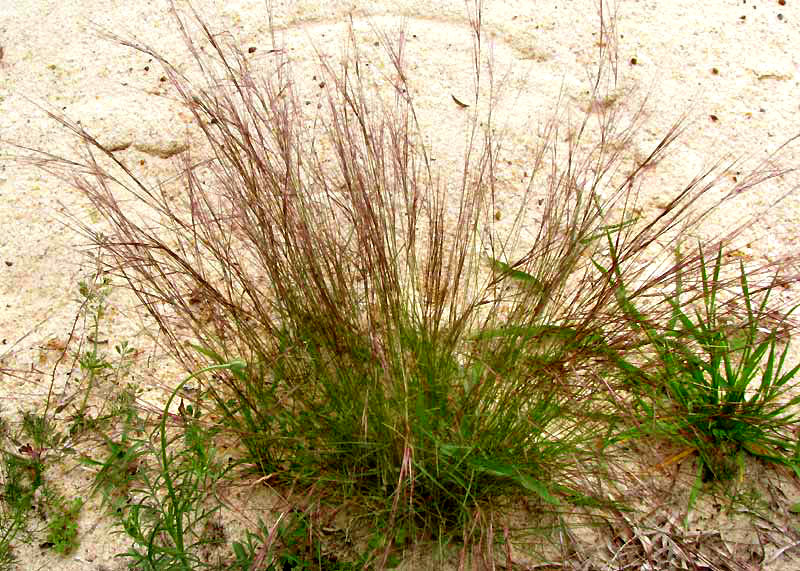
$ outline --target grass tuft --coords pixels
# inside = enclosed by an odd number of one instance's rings
[[[676,294],[665,297],[674,311],[665,329],[659,330],[648,324],[632,305],[627,305],[629,316],[647,337],[647,345],[657,365],[649,375],[652,388],[637,395],[643,419],[655,419],[653,431],[698,454],[698,478],[702,480],[729,480],[743,473],[742,453],[789,467],[800,476],[798,444],[794,431],[799,397],[786,394],[800,366],[785,367],[790,343],[778,343],[784,323],[768,323],[767,304],[778,277],[758,292],[752,291],[743,264],[739,268],[740,297],[745,307],[745,318],[736,325],[722,317],[732,301],[722,299],[723,283],[721,276],[723,252],[719,249],[713,263],[706,260],[701,248],[700,282],[701,288],[699,303],[689,304],[681,301],[682,296],[680,275],[676,276]],[[787,311],[782,319],[788,319],[792,311]],[[624,307],[628,302],[622,298],[621,303]]]
[[[289,55],[277,46],[257,73],[245,54],[201,22],[178,21],[205,84],[189,79],[160,54],[133,42],[121,41],[161,62],[175,92],[193,116],[204,147],[202,161],[185,154],[176,194],[148,182],[78,124],[56,117],[85,143],[86,161],[45,158],[43,167],[65,171],[104,218],[106,229],[81,228],[109,259],[107,271],[122,276],[158,325],[172,354],[184,363],[222,419],[218,429],[240,441],[247,465],[300,505],[357,506],[351,517],[367,530],[360,566],[388,567],[418,547],[432,544],[451,557],[491,566],[496,558],[512,559],[509,513],[527,505],[532,527],[561,527],[572,512],[618,513],[619,497],[610,497],[603,482],[620,440],[655,433],[698,452],[700,477],[724,478],[732,473],[731,461],[746,453],[797,469],[797,443],[788,432],[798,400],[782,400],[798,368],[786,368],[775,330],[761,335],[770,287],[753,292],[743,267],[739,268],[739,293],[721,302],[722,275],[730,269],[721,254],[738,229],[710,243],[718,257],[710,268],[703,248],[670,261],[684,231],[698,228],[721,179],[711,170],[677,190],[664,209],[649,215],[637,206],[638,189],[681,132],[680,122],[672,127],[645,158],[629,169],[623,152],[642,126],[640,114],[626,125],[616,103],[591,108],[576,126],[551,122],[528,170],[532,173],[513,221],[498,216],[502,146],[491,116],[460,103],[470,119],[460,172],[452,179],[435,169],[417,114],[400,43],[380,36],[393,73],[370,75],[353,33],[340,69],[319,60],[325,90],[320,111],[308,111],[297,92]],[[110,458],[99,462],[98,484],[130,481],[113,463],[136,464],[148,457],[153,470],[137,474],[139,501],[122,509],[124,529],[135,542],[128,556],[145,568],[196,568],[207,542],[200,525],[216,513],[206,502],[214,483],[227,475],[195,419],[200,409],[180,407],[177,427],[168,426],[179,385],[149,440],[107,440]],[[317,569],[336,563],[324,553],[308,512],[234,543],[235,566],[264,560],[280,537],[287,551],[272,558],[286,569],[298,552],[293,546],[304,536]],[[496,87],[484,74],[480,4],[469,17],[475,48],[475,103]],[[744,178],[722,199],[727,201],[777,174],[771,169]],[[593,84],[592,101],[606,101],[607,68],[601,66]],[[94,347],[81,364],[91,379],[105,363]],[[736,300],[747,308],[744,326],[729,332]]]

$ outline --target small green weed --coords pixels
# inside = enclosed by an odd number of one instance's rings
[[[296,513],[279,527],[276,543],[273,564],[268,568],[272,571],[354,571],[363,567],[364,561],[359,564],[340,561],[337,557],[330,553],[325,552],[323,544],[317,537],[307,516],[301,513]]]
[[[16,448],[16,452],[4,451],[2,469],[2,499],[0,505],[0,563],[10,564],[12,560],[12,542],[20,536],[24,536],[28,541],[32,536],[28,527],[30,514],[37,512],[43,514],[47,521],[45,543],[61,554],[67,554],[77,546],[77,520],[83,501],[68,503],[48,486],[44,478],[45,456],[51,448],[58,446],[63,438],[50,418],[26,411],[23,415],[20,433],[17,437],[10,438]]]
[[[42,484],[42,463],[27,456],[2,452],[2,467],[0,471],[2,486],[0,493],[0,570],[11,569],[14,562],[13,545],[16,539],[21,536],[28,536],[27,523],[33,504],[35,492]]]
[[[135,397],[136,387],[130,385],[113,397],[108,414],[81,425],[81,431],[91,428],[101,443],[106,455],[98,458],[96,454],[83,454],[80,459],[80,463],[98,471],[94,475],[93,493],[101,492],[105,504],[111,512],[120,515],[123,507],[130,499],[130,491],[136,480],[140,467],[142,456],[147,454],[145,434],[145,419],[140,416],[140,412],[135,405]],[[82,420],[90,420],[86,417]]]
[[[51,417],[46,415],[29,412],[24,412],[22,422],[22,433],[30,440],[26,444],[35,450],[38,455],[45,453],[48,449],[55,448],[63,441],[63,434],[57,430],[56,426]]]
[[[87,456],[81,457],[81,463],[98,470],[94,478],[94,490],[102,493],[104,501],[113,513],[121,514],[125,504],[130,501],[130,492],[139,471],[141,457],[146,454],[142,441],[132,437],[125,431],[118,440],[104,435],[103,436],[108,455],[101,461]]]
[[[2,461],[0,465],[0,571],[7,571],[11,569],[15,559],[13,548],[13,542],[24,526],[26,511],[6,501],[7,486],[14,471],[8,468],[6,452],[1,452]],[[0,417],[0,441],[5,441],[9,431],[9,427],[5,418]]]
[[[167,412],[177,393],[177,389],[169,399],[159,424],[147,438],[132,439],[130,444],[109,446],[112,454],[118,454],[129,469],[121,472],[116,468],[112,457],[103,463],[98,482],[107,486],[123,485],[134,501],[116,503],[121,525],[134,544],[124,555],[135,569],[178,569],[193,570],[213,567],[205,550],[221,545],[220,539],[206,533],[209,523],[221,506],[213,497],[213,487],[228,470],[218,462],[213,444],[214,431],[200,424],[200,410],[181,406],[179,427],[172,436],[166,421],[172,416]],[[136,466],[135,478],[130,472],[131,466]]]
[[[79,545],[78,532],[78,520],[84,501],[79,498],[75,498],[71,501],[66,500],[62,495],[54,491],[50,487],[45,487],[44,497],[46,502],[47,520],[47,530],[45,544],[61,555],[67,555],[76,549]]]
[[[235,571],[249,571],[255,568],[262,568],[266,571],[354,571],[364,568],[365,557],[358,563],[344,562],[334,555],[326,552],[321,542],[317,538],[312,524],[306,515],[298,512],[287,512],[282,514],[271,529],[266,526],[263,521],[259,521],[257,532],[248,531],[243,541],[232,542],[233,560],[226,568]]]
[[[78,521],[83,504],[80,498],[68,501],[45,480],[45,459],[61,449],[68,437],[57,428],[55,416],[63,407],[53,411],[50,407],[51,391],[44,413],[23,412],[19,433],[15,435],[4,434],[13,446],[6,446],[3,455],[2,499],[0,517],[0,563],[10,565],[12,561],[12,543],[22,534],[29,540],[41,530],[29,530],[29,514],[37,513],[45,519],[43,544],[61,555],[67,555],[78,547]],[[99,372],[112,366],[99,352],[99,337],[101,320],[105,312],[105,298],[109,291],[109,280],[105,278],[101,286],[94,288],[82,281],[78,288],[83,299],[81,313],[92,322],[87,336],[91,349],[80,354],[78,362],[89,383],[79,410],[73,421],[69,435],[71,437],[91,426],[98,427],[101,420],[88,418],[85,414],[88,396],[97,381]],[[124,343],[117,347],[120,365],[131,356],[133,350]]]
[[[4,470],[3,501],[14,512],[24,513],[31,509],[35,493],[43,484],[43,465],[40,459],[25,455],[20,455],[4,452]]]
[[[90,347],[80,355],[79,364],[88,381],[88,386],[84,392],[84,397],[77,414],[84,414],[86,409],[89,398],[101,372],[113,366],[100,351],[100,325],[105,315],[107,308],[106,298],[111,292],[110,278],[104,276],[100,283],[91,284],[86,281],[79,282],[79,293],[82,299],[81,305],[84,317],[90,321],[88,333],[86,337]]]
[[[59,414],[70,406],[80,396],[80,400],[70,414],[71,425],[69,431],[69,436],[75,438],[84,432],[94,429],[98,429],[103,422],[115,418],[120,411],[115,409],[109,413],[104,409],[108,403],[116,406],[126,391],[114,392],[114,397],[105,400],[98,411],[90,415],[90,401],[100,381],[112,376],[114,385],[119,384],[132,365],[136,351],[126,340],[114,346],[116,357],[112,359],[102,348],[108,341],[102,338],[101,326],[108,310],[107,298],[112,290],[111,280],[107,275],[101,278],[97,274],[93,279],[81,280],[78,285],[80,308],[78,317],[83,322],[83,337],[74,358],[81,371],[80,381],[81,385],[72,389],[72,395],[62,401],[54,410],[55,414]],[[49,394],[45,409],[45,417],[51,412],[51,394]]]

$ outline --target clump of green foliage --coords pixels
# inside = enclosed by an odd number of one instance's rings
[[[63,496],[49,488],[45,488],[45,497],[47,505],[47,529],[45,544],[51,546],[53,550],[61,555],[67,555],[74,551],[79,545],[78,532],[78,520],[84,501],[80,498],[74,498],[70,501],[66,500]]]
[[[124,392],[112,401],[112,407],[108,414],[98,413],[95,417],[89,416],[89,400],[98,384],[106,378],[102,372],[113,368],[116,373],[115,380],[119,380],[129,364],[133,350],[125,341],[115,347],[118,357],[115,362],[109,361],[101,350],[101,328],[107,307],[107,297],[111,291],[111,280],[106,276],[99,282],[92,283],[85,280],[79,283],[79,318],[83,318],[86,327],[80,350],[74,357],[82,373],[80,386],[56,408],[52,402],[53,390],[49,390],[43,413],[23,412],[18,434],[12,435],[5,423],[2,433],[2,494],[0,498],[0,564],[0,569],[14,568],[13,543],[20,538],[28,542],[41,535],[41,545],[49,547],[62,556],[72,553],[79,545],[78,522],[84,501],[78,497],[68,501],[45,477],[47,462],[64,460],[59,454],[65,446],[72,447],[76,438],[90,429],[98,432],[120,416],[126,416],[130,422],[131,402],[124,402]],[[59,427],[58,415],[72,405],[78,395],[82,397],[72,413],[69,431],[65,433]],[[36,528],[30,521],[32,513],[44,520],[44,529]],[[89,345],[84,351],[84,343]]]
[[[27,532],[27,519],[32,506],[35,489],[41,485],[41,465],[30,459],[4,451],[2,465],[2,492],[0,504],[0,570],[12,569],[15,561],[13,546],[16,539]]]
[[[16,437],[6,436],[17,450],[12,451],[6,446],[2,453],[2,489],[0,493],[0,528],[2,535],[0,542],[0,561],[6,570],[14,567],[13,544],[20,537],[30,542],[36,532],[30,528],[30,516],[36,512],[46,520],[46,531],[43,545],[49,546],[59,554],[66,555],[79,546],[77,522],[83,502],[80,498],[68,503],[45,479],[45,455],[62,442],[63,436],[56,428],[52,420],[44,415],[27,412],[23,416],[20,433]]]
[[[731,325],[731,300],[721,299],[724,283],[721,277],[723,253],[720,248],[712,265],[701,256],[699,299],[682,301],[682,278],[677,274],[674,294],[665,296],[672,309],[672,315],[664,328],[652,323],[626,297],[624,284],[620,282],[619,301],[634,325],[646,336],[645,346],[654,367],[646,376],[649,386],[641,386],[635,395],[641,421],[654,433],[698,454],[696,491],[702,481],[727,481],[744,472],[743,454],[788,467],[800,476],[800,450],[794,433],[800,396],[789,396],[788,391],[800,367],[785,368],[790,342],[779,342],[791,310],[783,314],[780,323],[770,322],[767,305],[770,295],[780,280],[776,276],[758,292],[752,292],[743,264],[739,268],[739,300],[744,306],[743,320]]]

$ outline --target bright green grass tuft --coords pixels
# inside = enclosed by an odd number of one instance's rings
[[[628,301],[628,313],[633,322],[648,338],[647,351],[654,365],[649,374],[650,389],[636,394],[642,420],[653,419],[651,430],[698,454],[698,481],[725,481],[742,475],[744,453],[791,469],[800,476],[800,450],[793,429],[797,424],[797,407],[800,397],[788,394],[800,366],[785,367],[790,343],[780,343],[778,325],[765,326],[767,305],[773,285],[761,289],[759,302],[751,290],[744,267],[739,267],[739,285],[746,312],[743,324],[731,328],[728,317],[729,308],[720,297],[721,287],[722,250],[719,250],[712,266],[701,253],[701,302],[691,306],[681,303],[680,279],[674,295],[667,298],[673,314],[663,330],[650,325]]]

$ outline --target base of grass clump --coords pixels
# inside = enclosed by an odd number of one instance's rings
[[[259,469],[276,480],[320,490],[344,503],[355,499],[372,514],[374,526],[390,526],[410,539],[426,536],[435,541],[448,541],[468,528],[476,510],[493,511],[513,503],[513,497],[530,496],[547,511],[558,510],[565,498],[593,503],[581,489],[580,474],[596,464],[595,442],[601,427],[582,414],[578,390],[567,391],[534,352],[516,351],[520,363],[515,367],[507,350],[502,374],[492,366],[506,341],[477,342],[473,337],[467,346],[484,352],[469,356],[438,344],[406,325],[401,332],[383,332],[382,341],[390,340],[395,351],[375,356],[368,340],[351,338],[335,347],[341,333],[331,340],[313,327],[282,340],[283,350],[266,371],[256,364],[232,370],[230,383],[239,381],[242,387],[259,387],[228,401],[225,390],[211,389],[231,426],[236,428]],[[273,411],[271,417],[256,419],[254,412]],[[223,366],[222,356],[203,349]],[[547,358],[557,360],[552,348]]]

